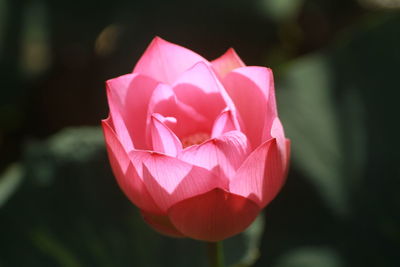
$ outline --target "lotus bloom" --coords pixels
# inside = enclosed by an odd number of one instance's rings
[[[210,62],[194,52],[156,37],[151,43],[131,73],[106,81],[110,114],[102,123],[109,157],[113,171],[119,185],[129,200],[139,208],[146,222],[159,232],[173,237],[186,237],[207,241],[219,241],[239,233],[246,229],[266,205],[277,195],[285,180],[289,157],[289,143],[285,136],[277,112],[272,71],[266,67],[246,66],[232,48],[220,57]]]

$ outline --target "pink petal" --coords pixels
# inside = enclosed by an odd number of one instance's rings
[[[161,115],[155,112],[151,117],[150,128],[151,133],[152,143],[153,150],[159,152],[175,157],[182,149],[182,145],[180,141],[172,131],[162,122],[165,118]]]
[[[231,131],[217,138],[208,141],[200,145],[195,145],[184,149],[178,157],[182,160],[191,164],[202,167],[214,173],[218,178],[227,182],[229,179],[233,178],[237,170],[246,158],[249,152],[249,145],[246,136],[240,132],[236,131]]]
[[[213,94],[211,93],[219,94],[223,88],[216,77],[211,68],[207,63],[203,62],[198,62],[190,68],[184,72],[182,74],[175,82],[172,86],[180,99],[185,103],[189,102],[194,99],[184,91],[185,90],[178,87],[186,84],[195,86],[197,90],[201,91],[205,94]],[[189,101],[184,101],[186,99]]]
[[[166,155],[153,152],[143,151],[131,151],[130,157],[139,174],[142,178],[150,194],[164,213],[174,204],[182,200],[208,191],[216,187],[226,188],[227,184],[220,180],[207,170],[203,168],[192,165],[175,158]]]
[[[283,127],[278,117],[277,117],[273,120],[270,132],[271,137],[276,138],[277,145],[279,150],[279,152],[282,158],[282,162],[284,163],[285,169],[287,164],[289,157],[288,153],[287,140],[285,136]]]
[[[102,121],[102,125],[106,143],[109,158],[112,169],[119,185],[125,194],[129,199],[132,202],[141,209],[157,214],[161,213],[161,209],[157,206],[145,187],[143,182],[131,162],[125,150],[112,129],[109,124],[109,119],[107,119]]]
[[[222,56],[212,61],[211,63],[214,70],[218,75],[222,80],[226,75],[227,74],[234,69],[241,67],[244,67],[245,65],[233,48],[229,48]]]
[[[205,131],[210,132],[213,122],[223,109],[228,105],[223,96],[224,87],[223,87],[215,76],[211,68],[205,62],[199,62],[180,76],[173,86],[173,90],[179,102],[191,107],[207,119],[206,120]],[[225,93],[227,98],[226,91]]]
[[[179,232],[171,222],[167,215],[163,215],[153,214],[142,210],[141,212],[144,219],[150,226],[158,232],[165,235],[172,237],[186,237],[181,233]]]
[[[174,92],[170,86],[163,84],[159,84],[159,86],[155,89],[150,101],[148,109],[148,117],[150,118],[151,114],[156,113],[162,114],[163,116],[176,118],[177,123],[174,125],[168,125],[173,132],[180,138],[182,138],[193,133],[204,132],[208,130],[207,125],[207,118],[201,114],[192,107],[182,102],[177,99]]]
[[[242,67],[234,70],[227,74],[223,82],[224,85],[235,105],[240,119],[239,121],[244,132],[249,139],[252,146],[254,148],[258,147],[261,143],[271,138],[269,130],[273,120],[277,115],[272,73],[270,69],[262,67]]]
[[[281,153],[279,151],[276,139],[274,138],[264,143],[255,150],[250,155],[238,170],[235,176],[231,181],[229,191],[242,196],[247,197],[257,203],[263,208],[275,197],[281,188],[285,181],[284,170]]]
[[[113,123],[112,127],[116,133],[119,137],[124,147],[129,151],[134,148],[129,132],[125,124],[122,111],[129,86],[132,80],[135,75],[131,74],[126,75],[107,81],[107,96],[109,105],[110,113],[110,117]]]
[[[177,203],[168,210],[168,214],[172,222],[179,231],[185,235],[194,239],[213,242],[222,240],[244,231],[253,221],[260,211],[260,207],[252,201],[246,198],[225,191],[217,188],[201,195],[195,196]]]
[[[150,98],[158,83],[154,80],[148,77],[136,74],[131,74],[112,79],[107,81],[107,90],[111,116],[117,132],[125,148],[130,150],[134,147],[138,149],[147,149],[146,134],[147,109],[148,107]]]
[[[204,58],[188,49],[164,40],[159,37],[155,37],[135,67],[133,73],[141,73],[149,76],[158,81],[168,84],[172,84],[184,71],[200,61],[207,62]]]
[[[211,136],[212,138],[217,137],[224,134],[225,133],[231,131],[236,130],[240,131],[240,127],[238,122],[232,111],[228,109],[225,109],[217,118],[214,123]]]

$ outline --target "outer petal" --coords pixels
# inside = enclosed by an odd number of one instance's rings
[[[236,130],[240,131],[240,127],[236,117],[230,109],[225,109],[217,118],[214,123],[211,136],[213,138],[220,136],[227,132]]]
[[[214,188],[227,188],[227,184],[223,181],[214,176],[211,172],[203,168],[189,164],[178,159],[170,157],[166,155],[153,152],[143,151],[131,151],[130,157],[139,174],[142,178],[150,194],[164,213],[174,204],[182,200],[208,191]]]
[[[241,120],[240,119],[241,126],[244,132],[249,139],[253,147],[254,148],[258,147],[261,143],[271,138],[269,131],[273,120],[277,115],[275,100],[272,71],[270,69],[262,67],[244,67],[233,70],[227,75],[223,81],[223,83],[227,91],[234,103]]]
[[[246,66],[245,65],[233,48],[229,48],[222,56],[212,61],[211,63],[214,70],[218,75],[221,79],[222,79],[231,71],[236,68],[242,67]]]
[[[212,139],[202,144],[189,147],[183,150],[179,157],[182,160],[191,164],[205,168],[213,172],[218,177],[227,181],[234,177],[235,172],[241,165],[246,158],[250,150],[246,136],[240,132],[236,131],[231,131],[218,138]]]
[[[186,237],[181,233],[179,232],[171,222],[168,216],[166,215],[159,215],[150,213],[142,210],[141,212],[144,219],[150,226],[160,233],[168,236],[175,237]]]
[[[110,113],[110,118],[112,121],[114,130],[121,140],[123,146],[129,151],[134,148],[130,135],[125,123],[123,113],[123,109],[128,89],[132,80],[136,75],[128,74],[129,75],[124,75],[106,82],[107,88],[107,96],[109,105]]]
[[[141,73],[149,76],[161,82],[168,84],[172,84],[177,78],[182,73],[199,61],[208,62],[204,58],[188,49],[166,41],[159,37],[155,37],[135,67],[133,73]]]
[[[154,113],[151,117],[150,127],[152,143],[153,150],[156,151],[161,152],[174,157],[182,150],[182,145],[180,141],[172,131],[163,123],[164,118],[161,114]]]
[[[236,194],[246,197],[254,201],[263,208],[276,196],[285,181],[284,168],[282,160],[282,156],[279,150],[276,139],[274,138],[264,143],[255,150],[250,155],[238,170],[233,180],[231,181],[229,191]]]
[[[284,168],[285,170],[289,159],[289,153],[288,149],[290,149],[291,148],[287,146],[289,145],[290,147],[290,143],[288,144],[287,140],[285,137],[284,130],[282,125],[281,122],[277,116],[273,121],[272,124],[270,131],[270,135],[274,138],[276,138],[277,144],[280,154],[281,155]]]
[[[113,79],[107,81],[107,90],[111,116],[113,120],[117,133],[126,149],[130,150],[134,147],[138,149],[148,149],[146,138],[146,130],[147,110],[150,98],[158,83],[158,82],[146,76],[136,74],[126,75]],[[133,141],[133,145],[128,143]],[[127,130],[129,134],[126,133]]]
[[[206,193],[182,201],[172,206],[168,211],[170,219],[177,229],[185,235],[194,239],[216,242],[225,239],[241,232],[247,228],[256,217],[260,211],[260,207],[250,200],[241,196],[235,195],[220,189],[215,189]]]
[[[148,192],[137,172],[130,160],[126,152],[109,124],[109,119],[107,119],[102,121],[102,125],[111,167],[119,185],[125,194],[130,200],[132,202],[141,209],[151,212],[155,214],[160,214],[161,212],[160,208],[155,203],[153,199]]]

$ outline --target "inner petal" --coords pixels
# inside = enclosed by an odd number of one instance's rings
[[[202,132],[199,132],[192,134],[183,138],[181,140],[183,148],[185,148],[194,145],[200,144],[207,140],[211,137],[209,133]]]

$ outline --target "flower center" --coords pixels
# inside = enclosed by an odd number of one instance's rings
[[[182,138],[181,142],[182,141],[183,148],[194,145],[202,143],[211,137],[210,136],[208,133],[200,132],[198,133],[196,133],[183,138]]]

